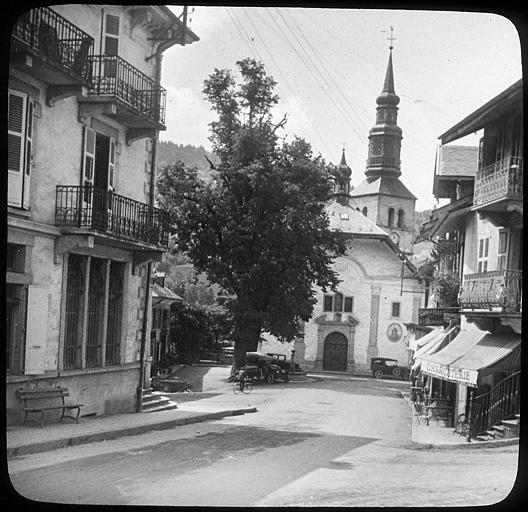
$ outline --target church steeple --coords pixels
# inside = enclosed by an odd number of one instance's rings
[[[336,197],[337,201],[343,204],[348,204],[349,194],[352,188],[350,183],[350,179],[352,172],[351,168],[347,165],[345,155],[345,149],[343,148],[341,159],[339,164],[337,168],[336,174],[334,178],[334,194]]]
[[[401,176],[400,163],[400,156],[402,133],[401,129],[397,126],[397,115],[400,98],[395,94],[392,55],[392,35],[389,50],[389,58],[382,91],[376,100],[377,105],[376,124],[369,132],[369,145],[366,174],[368,180],[372,181],[382,176],[397,177]]]

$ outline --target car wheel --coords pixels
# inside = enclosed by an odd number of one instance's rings
[[[402,372],[400,368],[396,367],[394,369],[393,367],[392,373],[394,377],[400,377]]]
[[[273,384],[275,381],[275,376],[273,372],[269,371],[267,375],[267,383],[269,384]]]
[[[375,370],[374,373],[374,377],[377,379],[381,379],[383,376],[384,375],[382,370]]]
[[[402,379],[406,381],[409,381],[410,377],[410,372],[407,370],[406,370],[402,372]]]

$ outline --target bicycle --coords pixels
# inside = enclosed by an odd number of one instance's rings
[[[252,389],[252,384],[248,382],[244,382],[243,386],[241,386],[241,381],[236,381],[238,382],[235,382],[233,387],[233,391],[235,395],[238,394],[242,392],[246,394],[250,393]]]

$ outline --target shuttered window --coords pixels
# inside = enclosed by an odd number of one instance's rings
[[[105,28],[104,51],[105,55],[117,56],[119,49],[119,40],[120,20],[118,16],[107,14],[105,18]],[[106,63],[104,71],[105,77],[112,78],[116,76],[116,62],[112,61]]]
[[[29,208],[29,191],[33,133],[33,103],[26,94],[16,91],[9,91],[8,106],[8,146],[7,150],[8,162],[8,205]]]

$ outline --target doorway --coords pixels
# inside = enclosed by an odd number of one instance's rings
[[[328,371],[347,371],[347,364],[348,342],[346,336],[338,332],[333,332],[326,337],[324,342],[323,361],[323,370]]]

